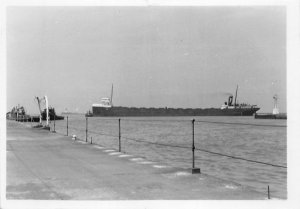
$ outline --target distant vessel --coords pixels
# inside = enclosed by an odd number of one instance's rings
[[[229,96],[227,101],[219,108],[204,108],[206,109],[198,108],[167,108],[169,107],[161,108],[153,108],[155,107],[147,108],[127,107],[117,106],[113,106],[112,100],[113,92],[113,87],[112,85],[111,96],[109,99],[108,97],[102,98],[99,104],[92,104],[92,112],[89,111],[86,115],[88,117],[100,116],[107,117],[132,117],[139,116],[143,117],[154,116],[251,116],[255,113],[260,109],[257,105],[251,105],[243,103],[239,105],[236,101],[237,97],[238,88],[237,86],[234,103],[233,102],[233,95]]]
[[[83,114],[79,112],[78,111],[78,110],[71,112],[73,111],[69,111],[66,107],[65,110],[61,112],[61,114],[66,115],[80,114]]]
[[[67,110],[69,109],[65,108],[64,112],[63,110],[61,114],[70,114],[71,112]]]
[[[38,122],[40,121],[39,116],[32,116],[27,114],[24,107],[19,105],[14,107],[13,107],[11,111],[6,113],[6,118],[10,120],[22,121],[27,122]],[[54,108],[50,107],[49,108],[49,120],[63,120],[64,118],[65,117],[61,116],[56,115],[55,110]],[[46,120],[47,111],[45,108],[41,113],[41,120]]]
[[[21,106],[18,104],[17,106],[13,107],[11,111],[6,113],[6,118],[10,120],[14,120],[19,121],[19,120],[26,121],[30,119],[30,116],[26,114],[25,108],[22,106]]]

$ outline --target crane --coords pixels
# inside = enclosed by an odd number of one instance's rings
[[[36,96],[35,99],[37,100],[40,113],[39,118],[40,116],[40,125],[42,122],[42,110],[41,106],[42,102],[45,102],[46,112],[46,125],[49,126],[49,111],[48,104],[48,100],[47,96],[45,96],[41,98],[40,98]]]

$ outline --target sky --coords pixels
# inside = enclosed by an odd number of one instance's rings
[[[235,94],[236,87],[239,86],[237,100],[241,103],[257,104],[262,109],[258,112],[272,112],[274,94],[278,95],[278,105],[281,112],[286,112],[287,93],[286,70],[286,14],[285,7],[273,6],[223,7],[219,6],[167,7],[150,6],[146,7],[30,7],[7,7],[7,111],[17,104],[23,105],[29,113],[38,113],[38,107],[34,97],[47,95],[50,104],[59,113],[66,108],[70,111],[85,112],[90,109],[93,103],[99,103],[101,98],[110,96],[111,85],[114,84],[113,105],[118,106],[141,107],[172,107],[195,108],[220,107],[230,94]]]

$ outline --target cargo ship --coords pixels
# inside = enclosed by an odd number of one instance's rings
[[[113,106],[112,100],[113,90],[113,86],[112,86],[110,98],[106,97],[101,99],[100,103],[92,105],[92,111],[88,111],[86,115],[88,117],[102,116],[103,117],[142,117],[165,116],[251,116],[257,112],[260,108],[256,105],[251,105],[243,103],[239,104],[237,102],[237,98],[238,86],[237,86],[234,100],[233,102],[233,97],[231,94],[228,98],[220,108],[167,108],[169,107],[161,108],[153,108],[155,107],[147,108]]]

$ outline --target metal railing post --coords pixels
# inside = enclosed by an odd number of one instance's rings
[[[198,174],[202,173],[200,172],[200,168],[195,168],[195,149],[194,134],[195,136],[194,131],[194,127],[195,119],[193,119],[192,122],[192,156],[193,154],[192,159],[192,174]]]
[[[67,117],[67,137],[68,135],[68,115]]]
[[[121,152],[121,119],[119,118],[118,122],[119,120],[119,152]]]
[[[195,119],[193,119],[192,122],[192,156],[193,154],[192,159],[192,168],[195,168],[195,164],[194,153],[195,149],[194,140],[194,125]]]
[[[88,131],[88,117],[86,117],[86,141],[87,143]]]
[[[55,130],[55,114],[54,116],[54,128],[53,132],[57,132]]]

